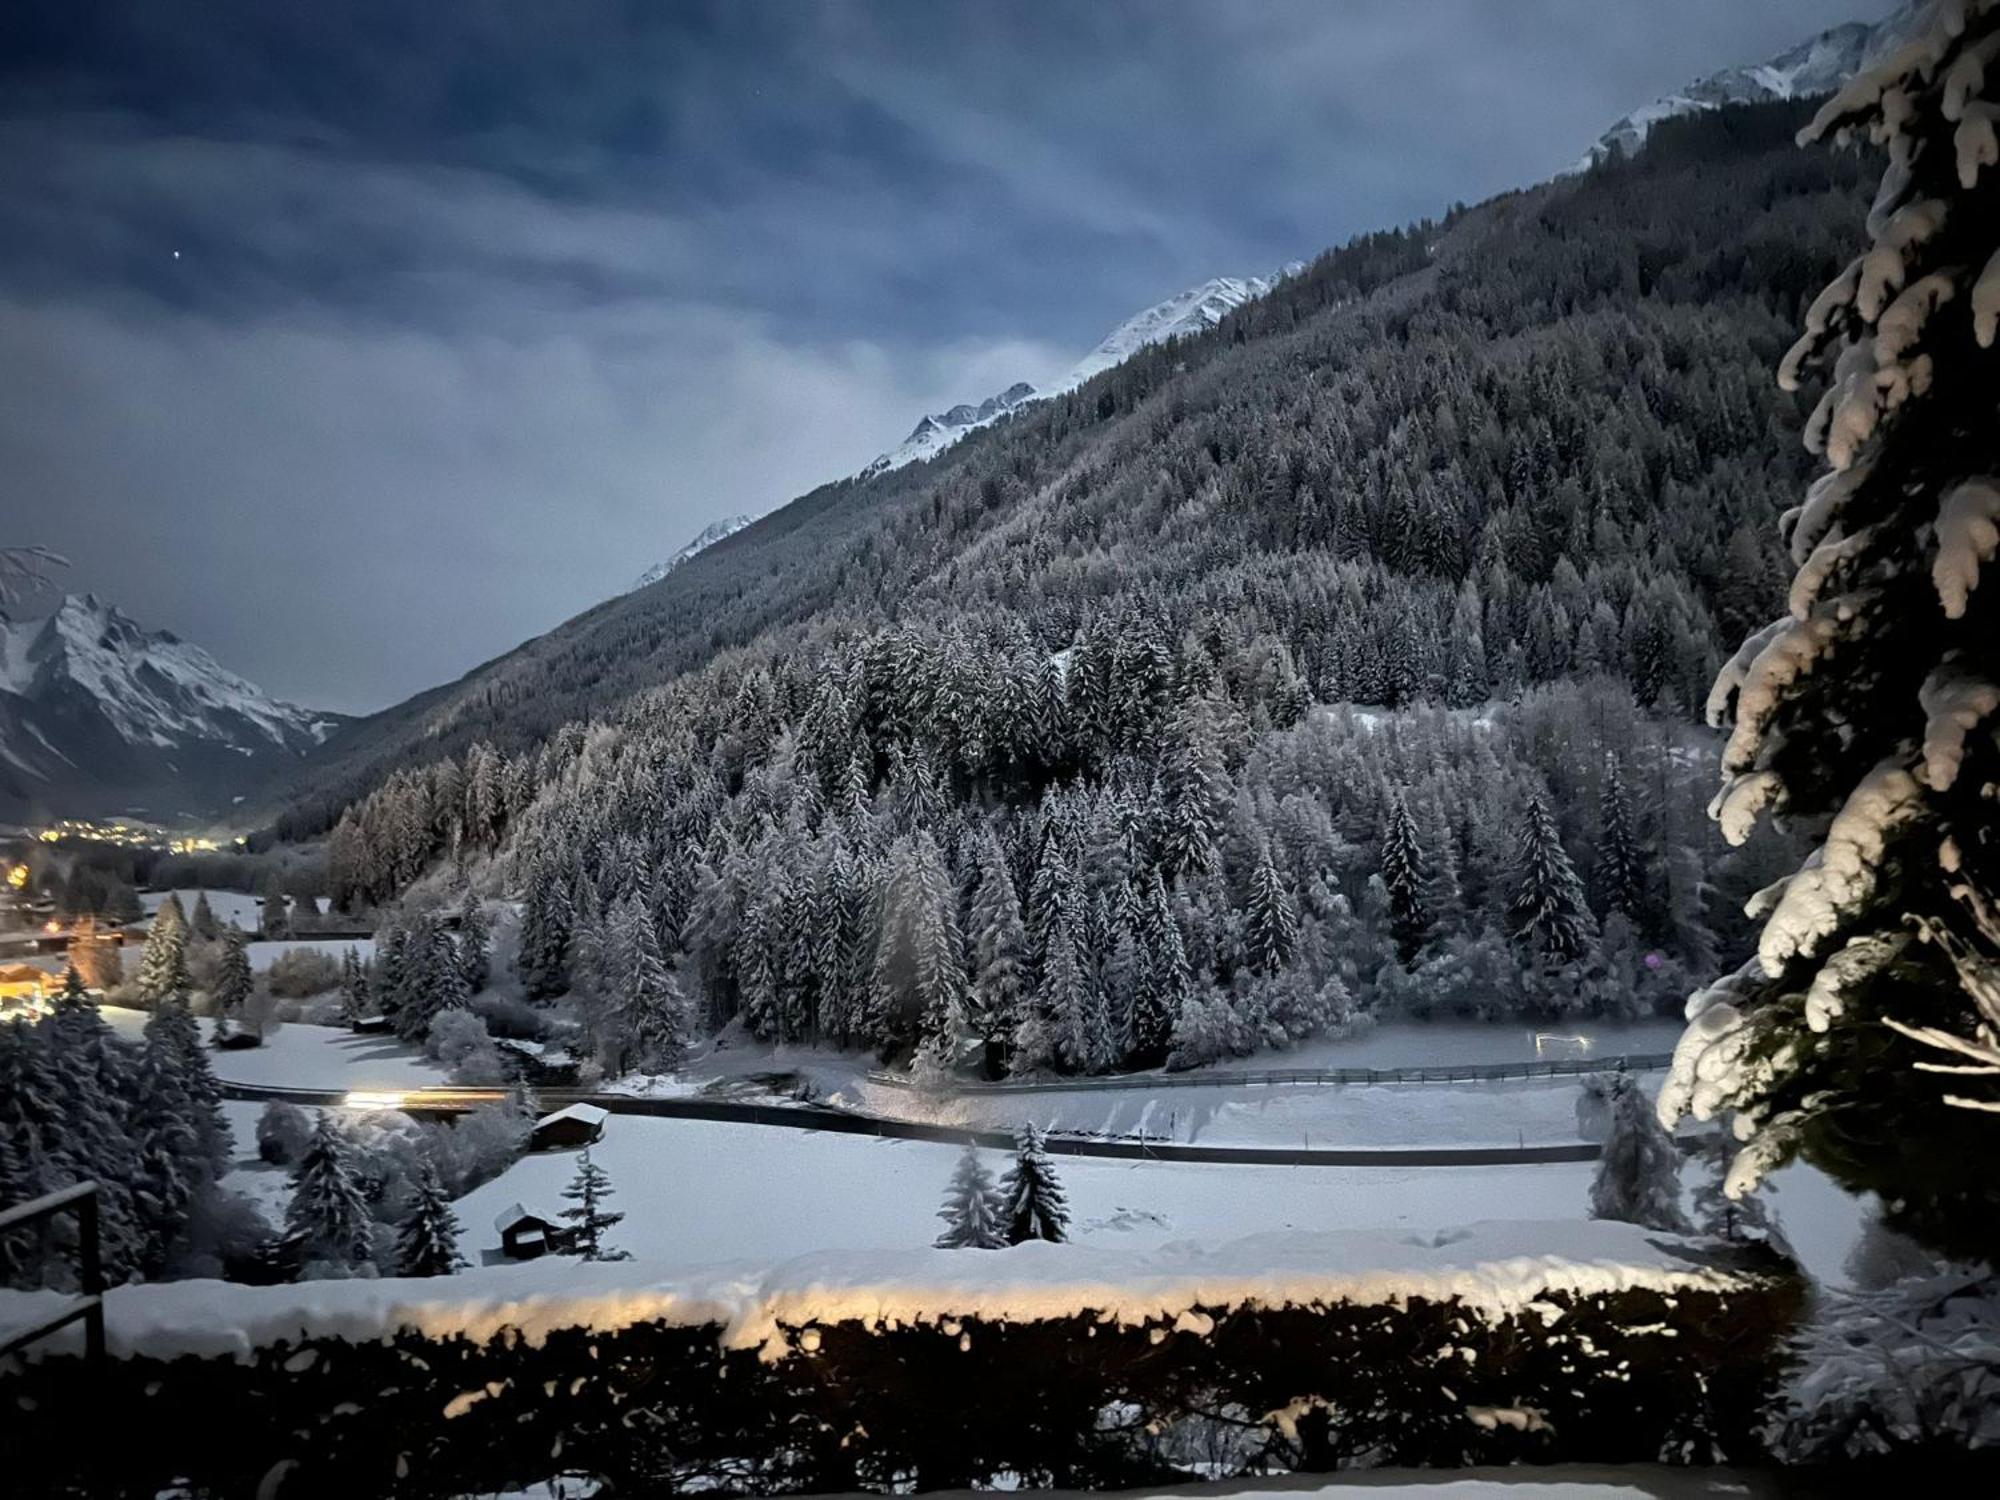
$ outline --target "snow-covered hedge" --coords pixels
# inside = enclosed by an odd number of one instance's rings
[[[282,1465],[280,1492],[431,1496],[501,1489],[581,1467],[634,1494],[713,1488],[765,1492],[968,1486],[1005,1477],[1029,1486],[1104,1487],[1205,1473],[1368,1464],[1744,1457],[1799,1297],[1789,1279],[1715,1264],[1702,1244],[1612,1224],[1483,1224],[1430,1242],[1359,1233],[1269,1233],[1210,1250],[1171,1245],[1148,1257],[1078,1246],[811,1256],[761,1273],[731,1266],[651,1280],[641,1264],[547,1261],[425,1281],[355,1281],[260,1289],[197,1282],[117,1291],[110,1300],[111,1372],[97,1379],[73,1357],[48,1357],[0,1381],[0,1408],[87,1430],[92,1413],[119,1412],[117,1445],[41,1446],[30,1456],[30,1493],[73,1484],[94,1494],[154,1494],[176,1475],[204,1492],[247,1493]]]

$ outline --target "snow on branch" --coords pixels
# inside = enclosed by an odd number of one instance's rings
[[[1941,502],[1937,526],[1937,554],[1933,564],[1933,579],[1947,618],[1956,619],[1963,617],[1971,591],[1978,586],[1981,565],[1990,560],[2000,542],[2000,485],[1989,477],[1965,480],[1947,492]]]
[[[1893,757],[1880,762],[1853,790],[1828,829],[1818,866],[1803,869],[1790,881],[1760,936],[1758,954],[1765,973],[1777,978],[1792,958],[1815,953],[1827,937],[1874,893],[1891,837],[1923,814],[1922,787],[1902,760]]]
[[[1926,678],[1918,695],[1927,719],[1923,750],[1925,780],[1934,791],[1949,791],[1958,777],[1967,739],[1972,730],[2000,709],[2000,687],[1968,664],[1960,653],[1951,653]]]

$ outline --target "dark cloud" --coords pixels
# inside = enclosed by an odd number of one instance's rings
[[[1053,374],[1128,311],[1209,274],[1259,272],[1349,236],[1549,175],[1622,112],[1699,72],[1758,57],[1884,0],[1686,0],[1672,7],[1593,0],[1349,0],[1345,3],[821,4],[480,3],[19,0],[0,21],[0,450],[8,454],[6,540],[44,541],[73,555],[75,581],[208,645],[230,665],[303,702],[356,710],[446,679],[590,603],[719,514],[768,508],[896,442],[921,410]]]

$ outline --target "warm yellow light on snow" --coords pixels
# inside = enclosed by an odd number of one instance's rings
[[[392,1110],[401,1108],[407,1095],[400,1091],[350,1090],[344,1097],[343,1105],[349,1108],[369,1110]]]

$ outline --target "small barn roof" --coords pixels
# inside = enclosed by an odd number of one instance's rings
[[[543,1117],[537,1121],[537,1128],[562,1120],[575,1120],[586,1125],[601,1126],[608,1118],[608,1111],[600,1107],[580,1102],[572,1104]]]
[[[502,1211],[495,1219],[495,1230],[504,1234],[508,1229],[524,1222],[530,1222],[553,1228],[553,1222],[544,1216],[530,1211],[517,1202]]]

